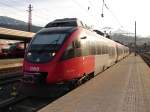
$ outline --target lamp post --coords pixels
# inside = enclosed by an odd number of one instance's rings
[[[135,57],[137,55],[136,52],[136,20],[135,22],[135,40],[134,45],[135,49],[134,47],[135,53]]]

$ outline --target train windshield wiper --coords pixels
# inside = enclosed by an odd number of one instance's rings
[[[28,51],[31,52],[46,52],[44,51],[49,52],[54,52],[55,50],[55,53],[58,49],[59,51],[59,49],[61,45],[62,44],[58,44],[56,40],[56,43],[54,44],[39,44],[31,45]]]
[[[52,41],[51,42],[50,44],[56,43],[54,44],[58,45],[58,43],[61,38],[60,34],[59,37],[56,37],[58,38]]]
[[[46,37],[42,36],[44,37],[40,36],[37,36],[33,41],[31,44],[31,45],[28,51],[35,52],[46,52],[44,51],[49,52],[54,51],[58,51],[63,42],[65,38],[65,34],[52,34],[54,35],[44,36]],[[43,40],[40,38],[45,38]]]
[[[59,48],[62,43],[59,43],[60,39],[61,41],[61,36],[59,36],[59,37],[51,42],[50,45],[52,45],[52,47],[56,50]]]

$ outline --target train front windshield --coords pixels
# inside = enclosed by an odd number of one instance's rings
[[[26,57],[28,61],[32,62],[36,62],[37,63],[50,61],[55,55],[56,53],[61,47],[65,39],[67,34],[65,33],[54,33],[50,34],[46,33],[41,33],[40,35],[40,33],[36,35],[32,41],[28,49]]]

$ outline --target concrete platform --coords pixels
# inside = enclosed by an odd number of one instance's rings
[[[44,108],[38,111],[41,112],[150,112],[150,69],[144,62],[141,58],[140,56],[135,56],[131,55],[126,58],[105,71],[86,83],[74,90],[57,100],[53,102]]]
[[[18,59],[0,59],[0,70],[6,69],[9,68],[18,67],[22,66],[23,60],[24,59],[20,58]]]

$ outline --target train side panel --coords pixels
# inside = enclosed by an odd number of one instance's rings
[[[109,60],[109,55],[108,54],[104,54],[102,55],[95,55],[95,65],[94,74],[96,75],[101,72],[105,69],[106,69],[108,65],[107,66],[108,62],[107,60]]]
[[[72,80],[81,78],[85,75],[92,73],[95,75],[101,72],[108,67],[109,67],[115,63],[115,62],[120,60],[128,54],[128,49],[124,46],[111,40],[101,36],[93,32],[83,28],[78,27],[76,31],[72,32],[67,38],[60,49],[56,54],[54,58],[50,61],[45,63],[35,63],[29,62],[25,60],[24,63],[24,72],[25,76],[26,74],[34,77],[35,75],[40,73],[40,75],[46,74],[44,80],[49,84],[54,83],[58,83]]]
[[[61,76],[60,81],[64,81],[76,79],[83,77],[83,76],[93,72],[94,70],[94,56],[85,56],[83,57],[78,57],[66,60],[65,60],[58,62],[57,66],[54,73],[52,74],[55,74],[57,76]],[[51,83],[51,78],[49,75],[47,78],[47,82],[50,83]]]
[[[116,43],[110,40],[108,40],[107,44],[108,42],[108,49],[109,59],[108,66],[111,66],[116,63],[117,59],[117,52]]]

